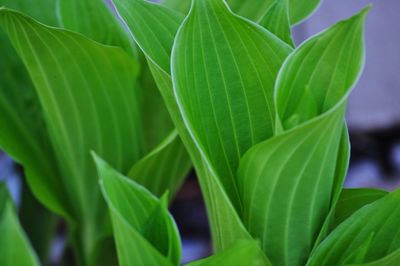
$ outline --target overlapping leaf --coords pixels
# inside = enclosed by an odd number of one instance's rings
[[[288,46],[273,35],[256,25],[232,14],[222,1],[206,1],[195,1],[192,9],[176,38],[172,62],[173,77],[176,96],[183,116],[196,141],[214,166],[229,196],[238,208],[239,204],[235,175],[240,157],[248,148],[272,135],[275,115],[273,100],[273,90],[275,79],[283,61],[291,50]]]
[[[60,25],[64,28],[78,32],[88,37],[101,43],[123,47],[125,51],[132,54],[136,54],[136,48],[121,24],[116,20],[111,10],[107,5],[106,0],[57,0]]]
[[[216,254],[210,257],[187,264],[187,266],[208,266],[231,265],[236,265],[259,266],[272,266],[260,249],[258,241],[252,240],[254,241],[239,241],[228,249],[222,252]]]
[[[0,259],[0,265],[7,266],[21,265],[28,266],[38,266],[39,262],[31,247],[27,238],[20,225],[10,198],[9,198],[7,190],[4,184],[0,184]]]
[[[145,187],[155,195],[160,197],[168,190],[172,198],[174,196],[187,173],[190,168],[191,164],[188,159],[188,155],[175,129],[164,141],[145,157],[135,164],[129,172],[128,176]]]
[[[200,153],[186,128],[181,116],[173,93],[172,84],[169,68],[170,55],[167,51],[167,58],[166,62],[162,53],[153,52],[154,48],[159,50],[169,51],[172,46],[176,32],[183,17],[161,6],[137,0],[128,2],[122,0],[114,1],[119,11],[120,16],[129,27],[133,37],[148,59],[151,70],[159,88],[172,119],[178,131],[180,136],[188,151],[196,169],[205,199],[213,237],[214,248],[219,249],[230,247],[235,240],[243,238],[250,238],[247,232],[244,228],[227,195],[212,167],[204,158]],[[161,12],[163,14],[155,17],[148,15],[149,11],[157,14]],[[142,26],[151,33],[145,34],[140,30]],[[170,24],[165,28],[166,22]],[[164,19],[166,15],[169,19]]]
[[[356,264],[373,262],[381,259],[389,255],[394,256],[397,251],[400,247],[399,234],[400,234],[398,225],[400,218],[400,210],[399,206],[400,194],[398,190],[385,196],[377,201],[362,208],[357,211],[334,230],[320,245],[315,251],[311,257],[308,265],[316,265],[320,266],[327,265]],[[377,264],[381,266],[386,264]]]
[[[148,191],[141,186],[118,173],[97,156],[94,156],[100,177],[103,194],[109,206],[112,218],[117,247],[118,256],[120,265],[129,266],[141,265],[145,266],[150,265],[178,265],[180,260],[180,241],[176,225],[167,210],[167,198],[163,197],[160,202]]]
[[[344,108],[348,93],[361,69],[363,57],[363,23],[366,11],[348,20],[339,23],[328,30],[309,40],[290,55],[280,72],[276,85],[277,121],[282,123],[284,132],[277,136],[253,147],[242,159],[238,175],[244,210],[244,223],[253,236],[261,239],[264,250],[273,263],[279,265],[303,265],[312,248],[339,192],[336,186],[342,186],[342,176],[338,177],[338,173],[343,174],[342,164],[335,165],[341,161],[338,156],[344,126],[343,122]]]
[[[335,216],[334,221],[332,226],[335,227],[337,226],[346,219],[359,209],[364,206],[370,204],[388,194],[386,191],[375,189],[367,189],[361,188],[359,189],[344,189],[341,193],[335,209]]]
[[[86,224],[95,223],[85,229],[97,231],[96,233],[88,232],[89,236],[81,236],[89,242],[102,230],[94,228],[101,225],[94,217],[104,215],[105,211],[101,203],[94,166],[89,153],[91,149],[95,150],[106,158],[118,169],[126,172],[142,155],[140,123],[135,84],[135,72],[137,66],[130,56],[119,49],[101,45],[74,33],[44,26],[21,14],[4,8],[0,14],[0,24],[9,36],[16,50],[23,60],[34,83],[44,115],[50,140],[56,155],[54,159],[62,174],[57,176],[58,182],[62,192],[55,196],[64,203],[72,219]],[[53,191],[53,187],[42,182],[43,190]],[[93,243],[85,243],[86,252],[92,248]]]

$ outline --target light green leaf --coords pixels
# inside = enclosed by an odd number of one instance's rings
[[[361,69],[362,50],[362,24],[365,12],[351,19],[340,23],[321,34],[309,40],[291,54],[282,67],[276,85],[276,98],[278,113],[278,121],[284,121],[283,133],[266,141],[251,148],[241,161],[238,176],[244,211],[243,219],[246,227],[254,237],[261,239],[264,251],[275,265],[303,265],[312,249],[321,229],[325,227],[325,218],[328,217],[340,191],[336,188],[342,183],[347,163],[347,142],[343,135],[344,126],[343,121],[344,109],[348,94]],[[347,69],[353,76],[343,78],[349,82],[329,83],[330,79],[340,78],[341,69]],[[349,31],[352,39],[338,42],[331,45],[325,45],[341,37],[345,30]],[[318,112],[309,112],[306,107],[310,104],[325,107],[317,108]],[[284,114],[283,107],[291,108],[291,115]],[[337,55],[337,50],[346,52],[342,57]],[[323,63],[320,68],[315,66],[320,59]],[[304,99],[312,97],[312,101]]]
[[[107,226],[98,222],[99,216],[104,223],[108,223],[104,216],[106,212],[99,192],[95,170],[89,151],[94,150],[106,158],[120,171],[127,172],[133,163],[142,156],[142,137],[136,91],[136,74],[137,66],[131,57],[120,49],[101,45],[73,32],[47,27],[15,11],[3,9],[0,12],[0,25],[6,31],[18,53],[26,66],[35,86],[43,112],[50,140],[55,152],[55,160],[62,174],[56,177],[63,193],[56,195],[65,205],[71,219],[85,227],[77,229],[85,231],[75,234],[85,242],[81,244],[87,258],[93,249],[96,235],[104,232],[98,227]],[[48,184],[41,182],[38,184],[43,185],[42,190],[53,190]]]
[[[165,0],[160,2],[167,7],[177,11],[183,14],[187,14],[190,8],[192,1],[193,0]]]
[[[186,266],[209,266],[232,265],[260,266],[272,266],[272,265],[261,251],[258,241],[237,241],[233,246],[224,251],[207,258],[192,262],[193,263],[186,264]]]
[[[251,146],[273,135],[274,116],[273,89],[278,70],[291,49],[273,35],[258,26],[231,13],[222,1],[196,0],[188,17],[180,29],[175,41],[172,58],[172,74],[175,92],[180,109],[186,123],[199,147],[215,168],[227,193],[236,207],[240,208],[235,175],[240,157]]]
[[[273,264],[280,265],[304,265],[318,233],[329,211],[335,169],[335,165],[342,129],[343,105],[326,115],[255,146],[248,151],[241,161],[238,176],[244,210],[243,220],[246,227],[255,238],[261,239],[263,248]]]
[[[120,0],[116,2],[118,8],[120,2],[123,11],[125,10],[121,18],[130,27],[132,35],[148,59],[150,68],[169,112],[183,142],[188,151],[196,170],[205,200],[207,208],[208,216],[210,222],[214,248],[218,250],[224,249],[232,245],[232,243],[238,239],[251,239],[241,222],[226,193],[212,167],[198,150],[196,145],[193,141],[182,119],[173,91],[171,77],[169,71],[169,67],[163,68],[163,56],[159,56],[152,51],[153,47],[152,44],[155,44],[155,49],[162,50],[166,47],[172,47],[174,39],[179,23],[172,23],[168,28],[163,27],[167,21],[180,21],[182,16],[176,14],[156,5],[136,0],[122,5]],[[164,16],[158,16],[154,19],[146,14],[149,12],[160,12],[164,12]],[[144,24],[146,29],[153,31],[151,34],[144,34],[140,31],[141,27],[139,21]],[[140,8],[140,3],[147,8],[148,12],[140,12],[133,11],[131,9]],[[165,36],[158,35],[153,32],[165,32]],[[170,55],[168,54],[167,62],[170,62]],[[168,15],[170,19],[162,19]],[[162,44],[167,41],[169,44]],[[175,24],[175,28],[171,26]]]
[[[360,75],[360,71],[364,62],[363,29],[363,24],[368,8],[362,11],[357,15],[338,23],[327,30],[311,38],[301,45],[286,61],[277,81],[276,99],[276,103],[278,119],[284,129],[290,129],[323,113],[330,109],[342,98],[349,93],[350,90]]]
[[[351,264],[355,262],[348,259],[354,252],[362,247],[366,242],[370,242],[362,263],[366,263],[381,259],[386,256],[396,251],[400,248],[400,240],[398,236],[400,234],[398,225],[400,221],[400,191],[398,190],[358,210],[340,225],[323,241],[310,258],[308,265],[316,265],[320,266],[329,265],[340,265],[344,262]],[[372,240],[368,240],[372,234]],[[357,261],[354,263],[361,263]]]
[[[170,9],[158,4],[140,0],[126,1],[128,0],[114,0],[114,2],[119,14],[126,22],[129,27],[134,39],[138,45],[144,52],[148,58],[159,66],[168,73],[170,68],[170,60],[169,60],[175,34],[183,18],[183,15]],[[158,25],[158,27],[153,27],[154,25]]]
[[[116,241],[118,254],[120,265],[179,265],[181,250],[178,231],[172,217],[167,211],[166,202],[167,198],[159,200],[143,187],[123,176],[113,169],[100,158],[94,155],[95,160],[101,180],[101,185],[104,196],[110,209]]]
[[[20,225],[10,198],[9,198],[7,190],[4,184],[0,184],[0,255],[0,265],[5,266],[13,266],[17,265],[30,266],[38,266],[39,262],[23,230]]]
[[[180,139],[176,130],[174,130],[152,151],[133,166],[129,172],[128,176],[145,187],[159,198],[168,190],[170,195],[170,200],[173,198],[189,171],[191,164],[187,153]]]
[[[92,39],[101,43],[122,47],[126,51],[133,54],[137,53],[134,44],[122,26],[115,17],[111,10],[107,5],[105,0],[57,0],[59,18],[60,24],[63,28],[78,32]]]
[[[388,194],[388,192],[382,190],[374,189],[361,188],[359,189],[344,189],[341,193],[335,209],[335,213],[333,225],[333,228],[337,227],[340,223],[344,221],[349,217],[356,211],[361,208],[379,199]]]

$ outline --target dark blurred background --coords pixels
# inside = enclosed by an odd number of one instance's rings
[[[349,17],[367,4],[372,3],[373,7],[368,17],[366,25],[366,49],[367,53],[364,73],[350,97],[347,119],[352,143],[352,151],[351,162],[345,187],[375,187],[392,190],[400,185],[400,50],[400,24],[398,20],[400,5],[400,0],[325,0],[317,11],[307,20],[294,28],[295,39],[298,44],[313,35],[328,27],[339,20]],[[183,244],[183,262],[206,256],[210,252],[209,235],[206,213],[195,174],[192,172],[183,186],[171,209],[181,231]],[[6,178],[12,193],[18,204],[23,186],[20,177],[21,171],[13,164],[12,160],[0,151],[0,180]],[[55,261],[60,256],[63,248],[62,237],[55,239],[52,253]]]

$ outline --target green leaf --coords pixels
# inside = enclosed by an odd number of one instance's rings
[[[136,75],[137,65],[130,56],[120,49],[101,45],[73,32],[47,27],[15,11],[3,9],[0,12],[0,25],[6,31],[18,53],[26,66],[35,86],[43,112],[50,141],[55,152],[54,158],[61,173],[57,178],[61,191],[56,197],[62,201],[72,221],[84,226],[78,229],[84,231],[76,234],[85,243],[81,243],[86,259],[94,246],[96,235],[104,233],[100,226],[107,226],[98,222],[99,216],[106,225],[107,221],[104,217],[106,213],[97,184],[95,169],[89,151],[94,150],[111,162],[120,171],[127,172],[133,163],[142,156],[142,133],[137,100]],[[53,187],[45,183],[36,175],[40,189],[52,191]],[[31,183],[32,188],[37,183]]]
[[[344,189],[341,193],[335,209],[335,216],[333,226],[333,228],[337,227],[340,223],[344,221],[349,217],[356,211],[361,208],[379,199],[388,194],[388,192],[376,189],[371,189],[362,188],[358,189]]]
[[[187,14],[191,6],[192,0],[163,0],[165,1],[161,1],[163,5],[169,8],[177,11],[183,14]]]
[[[170,9],[158,4],[140,0],[127,1],[125,0],[113,0],[118,11],[119,16],[126,20],[127,25],[128,25],[137,44],[143,50],[147,57],[149,59],[158,65],[168,73],[170,68],[170,60],[169,60],[175,34],[183,18],[183,15]],[[153,27],[154,25],[158,25],[158,27]]]
[[[57,16],[56,7],[57,1],[53,0],[37,0],[33,1],[29,0],[0,0],[0,7],[2,6],[14,9],[24,13],[30,16],[47,25],[54,26],[59,26]]]
[[[117,249],[120,265],[179,265],[181,250],[178,231],[172,217],[168,212],[166,206],[166,198],[160,201],[154,197],[151,193],[141,186],[118,173],[102,160],[98,156],[94,155],[95,160],[101,180],[101,184],[103,195],[109,206],[114,227]]]
[[[227,193],[237,208],[240,206],[235,176],[240,158],[249,147],[273,135],[274,116],[273,87],[279,69],[284,60],[291,50],[288,46],[264,29],[231,13],[222,1],[195,1],[191,11],[176,37],[172,58],[172,74],[177,101],[187,126],[199,147],[215,168]]]
[[[224,251],[207,258],[192,262],[193,263],[186,264],[186,266],[208,266],[231,265],[235,265],[258,266],[272,266],[272,265],[265,256],[260,249],[258,241],[237,241],[233,246]]]
[[[343,78],[339,74],[342,68],[357,77],[361,69],[362,39],[362,24],[365,12],[351,19],[340,23],[321,34],[309,40],[290,55],[281,70],[276,85],[277,121],[284,121],[283,133],[253,147],[241,160],[238,176],[244,211],[243,219],[246,227],[254,237],[261,239],[263,249],[274,264],[281,265],[303,265],[312,249],[321,229],[325,227],[325,218],[328,217],[340,191],[337,187],[342,185],[343,178],[347,163],[347,142],[343,135],[344,126],[343,119],[346,100],[355,78],[344,75],[349,82],[329,83],[326,79]],[[339,42],[327,45],[332,40],[336,40],[342,36],[344,30],[349,31],[352,39]],[[307,105],[325,106],[316,112],[308,112]],[[289,116],[282,106],[292,111]],[[342,58],[338,51],[346,51]],[[312,97],[313,101],[303,99]],[[318,65],[319,59],[324,64]]]
[[[327,265],[341,265],[344,261],[348,264],[357,263],[361,263],[358,261],[352,261],[348,259],[354,252],[362,247],[366,242],[370,242],[362,263],[372,262],[380,259],[396,251],[400,248],[400,240],[398,236],[400,234],[398,225],[400,221],[400,190],[397,190],[370,204],[358,210],[340,225],[323,241],[310,258],[308,265],[316,265],[320,266]],[[372,236],[372,240],[368,240]]]
[[[139,81],[141,95],[142,125],[143,123],[145,151],[146,153],[150,152],[154,149],[174,130],[174,126],[165,104],[152,75],[152,74],[145,57],[141,58],[141,69]]]
[[[346,266],[398,266],[400,259],[400,249],[398,249],[390,254],[378,260],[372,262],[360,264],[346,264]]]
[[[133,166],[129,172],[128,176],[145,187],[159,198],[168,190],[170,195],[170,200],[173,198],[189,171],[191,164],[189,157],[180,139],[176,130],[174,130],[152,151]]]
[[[289,19],[288,0],[280,0],[275,2],[275,3],[266,14],[260,21],[259,23],[264,27],[291,46],[294,47],[294,43],[291,34],[291,27]]]
[[[9,198],[7,190],[4,184],[0,184],[0,259],[0,265],[7,266],[21,265],[26,266],[38,266],[39,262],[31,247],[27,238],[20,225],[10,198]]]
[[[252,239],[249,235],[241,222],[238,215],[232,205],[213,168],[198,150],[196,145],[193,141],[183,121],[173,92],[171,77],[169,71],[169,67],[162,68],[164,57],[154,53],[152,44],[155,44],[155,49],[162,50],[166,47],[172,47],[174,39],[179,23],[173,23],[175,27],[170,26],[166,28],[164,26],[167,21],[180,21],[181,15],[156,5],[136,0],[122,5],[120,1],[116,1],[116,6],[122,8],[121,17],[130,28],[133,37],[148,59],[149,65],[171,117],[188,152],[191,158],[197,173],[207,208],[208,216],[210,222],[214,248],[217,250],[222,250],[230,246],[238,239]],[[141,26],[138,22],[146,25],[144,27],[153,33],[144,35],[141,31]],[[164,12],[163,16],[152,17],[146,14],[153,12]],[[139,13],[133,9],[147,8],[147,12],[139,9]],[[164,36],[153,32],[166,32]],[[170,55],[168,54],[167,62],[170,62]],[[170,18],[164,19],[166,15]]]
[[[293,26],[293,24],[297,24],[299,23],[308,17],[316,10],[319,5],[321,1],[322,0],[289,0],[290,21]]]
[[[344,109],[342,105],[326,115],[271,139],[254,146],[245,155],[241,161],[238,176],[244,210],[243,220],[246,227],[255,238],[261,239],[263,248],[273,264],[282,265],[303,265],[321,227],[330,209],[331,194],[335,170],[335,165],[342,128]]]
[[[122,25],[118,21],[104,0],[57,0],[58,6],[59,21],[63,28],[78,32],[94,40],[104,44],[112,45],[121,47],[129,53],[136,54],[136,49]]]
[[[350,90],[357,80],[364,62],[363,27],[365,17],[369,8],[366,8],[357,15],[338,23],[327,30],[311,38],[301,45],[286,61],[279,75],[276,86],[276,104],[279,121],[284,129],[290,129],[323,113],[330,109],[342,98],[349,93]]]
[[[25,175],[32,191],[39,200],[49,208],[56,212],[65,216],[69,215],[68,205],[60,196],[62,192],[61,184],[59,182],[59,172],[57,168],[53,149],[49,141],[39,100],[36,93],[29,76],[22,62],[19,58],[5,34],[0,31],[0,52],[2,56],[2,60],[0,60],[0,132],[0,147],[15,161],[24,165]],[[30,10],[27,5],[25,9]]]
[[[247,18],[255,22],[260,22],[267,15],[270,10],[277,2],[276,0],[227,0],[226,2],[228,3],[233,12],[239,15]],[[219,1],[222,2],[224,1]]]

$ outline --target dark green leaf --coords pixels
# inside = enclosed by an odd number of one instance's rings
[[[231,247],[224,251],[216,254],[210,257],[187,264],[185,266],[209,266],[232,265],[260,266],[272,266],[272,265],[265,256],[262,252],[257,241],[239,241]]]
[[[13,266],[17,265],[30,266],[38,266],[39,262],[31,247],[27,238],[20,225],[11,200],[8,195],[8,192],[4,184],[0,184],[0,255],[0,265],[5,266]]]
[[[368,247],[363,258],[362,263],[369,263],[387,256],[396,251],[400,248],[400,233],[398,224],[400,223],[400,191],[398,190],[362,208],[357,211],[335,229],[320,245],[315,251],[311,257],[308,265],[316,265],[320,266],[331,265],[340,265],[345,262],[348,264],[357,263],[361,261],[353,261],[349,259],[355,252],[364,246],[369,242]]]
[[[111,212],[120,265],[179,265],[181,249],[179,236],[177,228],[171,216],[167,210],[166,198],[160,201],[154,197],[151,193],[141,186],[118,173],[102,160],[98,157],[94,156],[100,177],[102,190]]]
[[[173,198],[189,171],[191,164],[187,153],[178,135],[176,130],[174,130],[157,147],[133,166],[128,175],[131,178],[145,187],[155,195],[161,197],[168,189],[171,200]]]
[[[338,225],[349,217],[356,211],[361,208],[381,198],[387,194],[388,192],[376,189],[371,189],[361,188],[359,189],[344,189],[341,193],[335,209],[335,216],[333,224],[333,228],[337,227]]]

